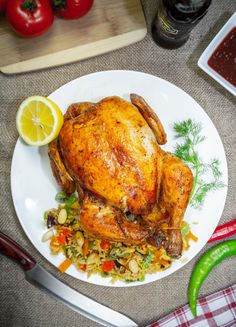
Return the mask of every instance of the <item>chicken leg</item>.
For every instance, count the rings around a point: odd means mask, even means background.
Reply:
[[[182,237],[180,229],[183,217],[187,207],[193,183],[193,176],[191,171],[189,167],[184,164],[183,161],[169,153],[164,156],[163,165],[163,170],[159,204],[161,209],[167,211],[170,217],[169,228],[167,232],[167,242],[166,249],[168,254],[172,257],[176,258],[180,256],[182,251]]]

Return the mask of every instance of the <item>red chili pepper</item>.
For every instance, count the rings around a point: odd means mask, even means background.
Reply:
[[[215,230],[211,237],[208,241],[209,243],[214,241],[219,240],[223,238],[226,238],[234,234],[236,234],[236,219],[225,224],[218,226]]]

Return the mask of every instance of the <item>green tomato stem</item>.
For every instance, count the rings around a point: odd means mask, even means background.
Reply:
[[[23,5],[22,3],[22,8],[29,11],[31,13],[33,13],[36,8],[37,8],[37,4],[36,4],[35,0],[24,0]]]

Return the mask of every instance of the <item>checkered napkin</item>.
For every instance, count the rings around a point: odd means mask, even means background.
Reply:
[[[188,305],[177,309],[172,313],[147,327],[187,327],[191,326],[198,327],[227,327],[236,326],[236,283],[235,285],[201,299],[198,300],[197,309],[198,316],[195,319],[193,316]]]

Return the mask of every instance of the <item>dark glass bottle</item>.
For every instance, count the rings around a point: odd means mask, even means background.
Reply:
[[[203,17],[206,13],[211,3],[211,0],[159,0],[159,5],[158,9],[157,14],[152,24],[152,36],[155,42],[159,45],[165,48],[172,49],[177,48],[183,45],[188,39],[191,31],[196,25]]]

